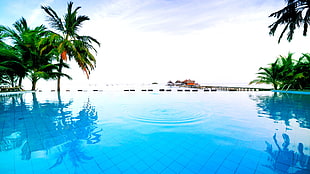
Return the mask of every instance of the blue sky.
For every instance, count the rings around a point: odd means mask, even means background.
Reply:
[[[89,16],[91,20],[85,23],[80,32],[84,35],[91,35],[100,41],[102,45],[98,50],[96,71],[92,72],[90,80],[86,80],[86,76],[72,63],[72,68],[68,73],[75,79],[71,82],[64,80],[64,85],[74,84],[97,85],[108,83],[150,83],[154,81],[161,82],[180,80],[188,78],[194,79],[200,83],[224,84],[229,83],[247,83],[255,78],[259,67],[264,66],[272,62],[280,55],[286,55],[290,51],[296,53],[295,58],[308,50],[309,41],[297,32],[293,41],[289,43],[284,39],[281,44],[277,44],[277,37],[268,36],[268,27],[275,19],[268,18],[269,14],[283,7],[286,2],[279,0],[156,0],[74,0],[74,6],[83,6],[79,13]],[[60,14],[64,14],[67,2],[62,0],[13,0],[1,0],[0,13],[0,24],[10,26],[23,15],[32,26],[43,24],[48,25],[45,19],[45,15],[40,8],[41,4],[49,5]]]

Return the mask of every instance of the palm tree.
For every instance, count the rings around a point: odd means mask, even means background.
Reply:
[[[278,64],[278,58],[275,62],[270,64],[270,67],[260,67],[259,70],[260,72],[256,73],[260,76],[257,76],[257,79],[254,80],[249,83],[250,84],[272,84],[275,90],[277,90],[281,82],[280,81],[280,72],[281,72],[280,68]]]
[[[288,31],[287,36],[287,40],[290,42],[293,38],[294,33],[295,29],[301,27],[303,24],[303,35],[306,36],[307,34],[308,26],[310,22],[310,0],[286,0],[287,4],[287,6],[282,9],[271,14],[270,15],[269,17],[274,17],[278,19],[275,22],[269,26],[270,30],[269,34],[273,36],[279,25],[284,25],[283,31],[281,33],[278,40],[279,44],[284,34]]]
[[[52,61],[55,57],[55,49],[51,46],[49,41],[51,38],[52,33],[46,30],[46,27],[42,25],[31,29],[24,18],[22,18],[13,24],[14,30],[8,27],[0,26],[0,30],[4,32],[6,36],[11,39],[14,46],[15,51],[20,54],[19,62],[24,69],[14,66],[11,68],[18,72],[19,70],[19,82],[20,86],[23,78],[27,76],[32,82],[32,90],[35,90],[37,81],[42,78],[45,79],[55,78],[56,73],[59,76],[64,76],[64,74],[60,74],[53,71],[60,66],[52,64]],[[13,60],[11,56],[11,61]]]
[[[29,78],[32,82],[32,90],[36,90],[36,84],[39,79],[46,79],[44,80],[53,79],[57,79],[58,75],[60,77],[66,76],[69,80],[70,79],[72,78],[68,75],[57,71],[60,66],[67,68],[69,68],[68,64],[63,63],[62,65],[58,64],[54,64],[52,63],[53,59],[56,59],[57,51],[54,47],[55,42],[51,44],[50,40],[53,34],[49,31],[45,31],[43,35],[42,34],[43,37],[38,36],[34,41],[35,42],[32,44],[36,46],[31,50],[35,61],[32,61],[32,68],[28,76]],[[35,36],[32,37],[36,37],[36,34]]]
[[[295,76],[294,75],[295,62],[297,62],[292,58],[293,54],[294,53],[288,53],[287,57],[283,56],[281,56],[279,57],[277,62],[280,70],[279,77],[280,82],[281,80],[281,86],[280,86],[282,89],[286,87],[287,87],[287,89],[291,87],[294,83],[295,79],[291,77]]]
[[[284,89],[300,89],[309,88],[310,86],[310,55],[308,54],[303,54],[302,58],[301,56],[298,61],[292,58],[293,54],[289,52],[287,57],[283,56],[278,57],[275,62],[271,64],[271,66],[266,68],[262,68],[258,69],[262,72],[256,73],[260,75],[254,80],[249,83],[251,84],[255,83],[257,84],[262,83],[269,84],[273,84],[274,88],[277,89],[279,88]]]
[[[14,50],[18,53],[20,54],[20,63],[25,67],[26,67],[24,72],[21,72],[21,74],[19,78],[19,85],[21,85],[22,81],[22,79],[26,77],[29,72],[32,69],[33,65],[37,63],[37,61],[33,55],[32,49],[36,48],[35,42],[38,37],[42,36],[45,31],[46,28],[42,25],[37,27],[33,29],[30,29],[25,19],[21,18],[20,20],[16,21],[13,25],[14,29],[8,28],[10,27],[0,26],[0,30],[1,30],[5,33],[5,37],[11,39],[14,46]]]
[[[52,28],[56,30],[54,34],[54,38],[58,41],[57,45],[57,49],[59,53],[59,61],[60,65],[65,61],[73,59],[77,62],[79,66],[86,74],[87,78],[89,78],[90,71],[94,69],[96,64],[96,60],[94,56],[91,52],[92,51],[96,52],[96,49],[92,45],[92,43],[96,43],[99,47],[101,45],[97,40],[90,36],[81,36],[77,33],[81,27],[83,22],[90,20],[88,16],[82,15],[78,15],[78,10],[82,7],[78,7],[73,10],[73,2],[68,2],[67,12],[62,20],[53,9],[49,6],[40,6],[46,12],[48,16],[48,20]],[[57,85],[57,90],[60,91],[60,77],[59,75]],[[59,66],[58,72],[61,73],[62,71],[62,67],[63,66]]]
[[[0,25],[0,83],[3,84],[10,84],[11,88],[17,86],[16,82],[19,77],[24,77],[26,73],[26,68],[22,63],[20,57],[20,52],[18,51],[13,47],[7,44],[3,41],[2,40],[6,37],[6,33]],[[21,87],[21,84],[17,85]]]
[[[18,55],[18,52],[17,52],[10,47],[0,47],[0,80],[1,84],[8,84],[12,87],[16,87],[17,85],[17,81],[19,77],[24,76],[25,71],[26,73],[26,68],[21,62],[17,55]]]
[[[304,55],[300,57],[296,64],[294,68],[294,72],[293,77],[295,81],[294,87],[302,89],[306,88],[310,88],[310,54],[302,54]]]

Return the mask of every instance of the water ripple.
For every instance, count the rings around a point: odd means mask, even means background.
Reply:
[[[141,110],[137,113],[133,113],[129,114],[129,118],[132,120],[144,123],[154,124],[167,125],[179,125],[194,124],[199,123],[205,121],[208,117],[207,113],[202,112],[198,112],[184,109],[168,108],[148,109],[144,108],[142,112]]]

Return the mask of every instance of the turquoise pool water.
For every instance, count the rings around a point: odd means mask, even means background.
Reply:
[[[259,174],[272,173],[310,173],[310,95],[305,95],[263,92],[183,92],[179,93],[175,92],[63,92],[59,95],[54,92],[40,92],[19,94],[0,95],[0,173],[10,174],[29,173],[35,174],[48,173],[105,173],[109,174],[122,173],[215,173],[223,174],[238,173],[255,173]]]

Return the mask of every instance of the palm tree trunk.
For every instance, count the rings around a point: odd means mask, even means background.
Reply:
[[[37,81],[35,80],[33,80],[32,83],[32,89],[33,91],[36,90],[36,85]]]
[[[11,84],[11,87],[15,87],[14,78],[14,77],[11,73],[9,76]]]
[[[22,88],[22,79],[24,78],[20,77],[19,78],[18,86],[21,88]]]
[[[61,73],[62,73],[63,63],[62,57],[61,59],[60,57],[58,72]],[[58,75],[57,82],[57,91],[60,91],[60,85],[61,79],[61,75]]]
[[[57,91],[60,91],[60,82],[61,78],[62,77],[58,76],[57,83]]]
[[[278,85],[275,83],[273,83],[274,90],[278,90]]]

